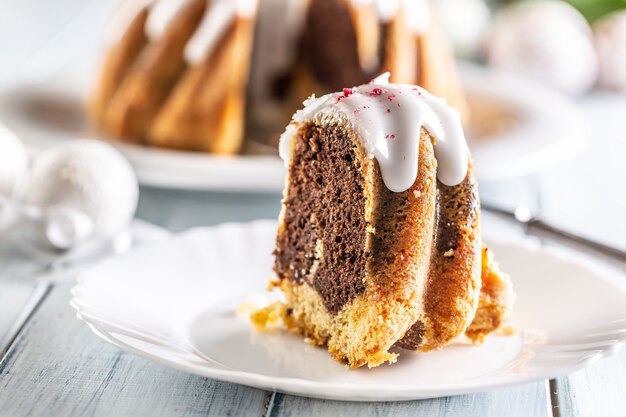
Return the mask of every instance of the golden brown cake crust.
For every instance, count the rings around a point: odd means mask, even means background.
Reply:
[[[512,309],[515,297],[509,276],[501,271],[498,265],[495,261],[493,252],[483,244],[482,253],[482,272],[481,274],[482,284],[479,303],[474,319],[469,327],[465,332],[467,336],[475,342],[482,342],[487,334],[491,333],[498,329],[509,319]]]
[[[184,48],[200,22],[205,11],[207,1],[203,0],[194,0],[181,9],[161,38],[149,43],[126,74],[123,81],[109,102],[103,123],[103,127],[114,136],[141,143],[146,139],[148,130],[154,118],[186,67],[183,55]]]
[[[403,339],[398,342],[398,346],[411,350],[420,349],[424,351],[441,348],[463,333],[470,323],[476,310],[480,288],[480,254],[479,205],[477,186],[471,162],[466,177],[458,186],[446,186],[438,181],[437,210],[437,222],[435,227],[434,246],[431,256],[428,277],[424,297],[424,318],[416,323]]]
[[[476,311],[481,282],[480,273],[481,269],[480,258],[479,204],[477,184],[471,162],[465,179],[458,186],[448,186],[438,183],[439,199],[437,206],[439,210],[435,239],[435,249],[432,254],[427,286],[424,299],[426,320],[431,323],[425,326],[424,340],[420,350],[436,349],[444,346],[460,335],[470,323]]]
[[[103,62],[96,88],[88,104],[88,115],[99,125],[105,123],[105,113],[110,100],[123,80],[126,74],[129,70],[146,44],[147,40],[145,33],[144,27],[148,14],[148,9],[144,8],[134,18],[119,42],[111,46]]]
[[[163,105],[150,129],[148,141],[150,145],[170,148],[210,152],[220,154],[232,154],[238,152],[242,143],[246,80],[251,48],[254,22],[250,19],[237,18],[225,32],[210,55],[201,63],[189,69],[184,75]]]

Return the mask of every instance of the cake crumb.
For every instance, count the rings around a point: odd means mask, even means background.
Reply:
[[[387,362],[391,365],[397,362],[398,354],[396,353],[382,352],[378,352],[369,356],[367,365],[370,369],[378,366],[383,364],[383,363]]]
[[[262,333],[277,330],[281,330],[285,328],[285,319],[287,315],[287,310],[286,305],[282,302],[274,302],[264,307],[249,310],[249,318],[256,331]]]
[[[506,336],[510,336],[515,334],[519,331],[515,326],[511,325],[505,325],[507,326],[502,326],[498,329],[497,333],[500,335]]]
[[[450,248],[452,249],[450,249],[443,254],[444,257],[453,257],[454,253],[454,249]]]
[[[256,293],[251,295],[248,299],[240,304],[237,308],[235,313],[238,317],[250,320],[250,321],[257,332],[266,332],[274,330],[283,330],[287,325],[288,316],[291,314],[291,309],[289,309],[283,300],[272,300],[271,294],[266,294]],[[274,286],[279,285],[272,279],[269,286]]]
[[[414,191],[413,189],[413,193],[415,197],[415,198],[419,198],[421,196],[421,192],[419,190],[415,189]]]
[[[276,288],[280,288],[280,280],[275,278],[271,278],[269,281],[267,289],[270,293],[271,292]]]

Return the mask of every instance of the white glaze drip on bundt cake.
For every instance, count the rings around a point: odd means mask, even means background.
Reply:
[[[400,12],[405,13],[410,29],[416,34],[421,34],[428,31],[431,21],[431,13],[427,0],[350,0],[354,7],[374,5],[380,18],[384,22],[389,22]]]
[[[426,350],[442,348],[468,329],[478,309],[481,290],[481,249],[477,187],[457,113],[424,91],[411,85],[379,84],[374,82],[308,101],[281,138],[281,153],[288,165],[288,174],[276,242],[275,257],[276,284],[286,295],[286,326],[316,344],[326,346],[335,358],[355,367],[396,361],[397,353],[389,350],[395,347]],[[483,304],[493,307],[485,313],[495,312],[494,304],[505,298],[492,297]],[[482,336],[496,328],[482,325],[475,328]],[[404,136],[392,138],[387,130],[400,128]],[[407,109],[394,114],[388,112],[387,104]],[[370,112],[356,111],[368,105]]]
[[[180,12],[192,0],[165,0],[155,1],[153,0],[153,5],[151,6],[149,15],[145,25],[145,32],[147,37],[151,40],[155,41],[162,37],[165,33],[168,27]]]
[[[256,12],[257,0],[216,0],[213,5],[205,14],[203,19],[186,46],[184,52],[184,56],[189,63],[194,64],[198,64],[204,61],[211,52],[216,48],[219,41],[228,28],[237,17],[247,19],[253,19]]]
[[[213,0],[194,34],[188,42],[185,48],[185,57],[189,63],[200,62],[212,50],[221,35],[227,28],[231,22],[235,20],[237,16],[251,18],[255,16],[258,0]],[[193,0],[142,0],[146,5],[154,3],[151,7],[145,26],[146,35],[151,41],[156,41],[163,36],[177,16]],[[125,14],[138,13],[140,9],[121,11]],[[128,18],[124,20],[129,22]]]
[[[420,135],[421,128],[425,127],[434,139],[434,150],[438,163],[437,178],[446,185],[457,185],[466,177],[468,161],[467,146],[458,111],[448,106],[444,100],[433,96],[424,89],[410,85],[389,84],[389,73],[375,79],[370,83],[317,98],[311,98],[306,101],[304,109],[297,112],[294,117],[294,122],[303,122],[314,118],[319,114],[336,114],[346,118],[361,138],[363,147],[369,157],[376,158],[385,184],[391,191],[400,192],[407,190],[416,180],[418,169],[418,147],[415,142]],[[280,138],[279,151],[288,167],[290,154],[291,136],[295,129],[291,128]]]

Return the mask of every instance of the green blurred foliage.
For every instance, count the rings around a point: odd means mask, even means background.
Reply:
[[[626,0],[568,0],[568,2],[574,6],[591,22],[592,22],[616,10],[626,9]]]
[[[626,0],[565,0],[575,7],[592,23],[598,19],[612,12],[619,10],[626,9]],[[489,3],[497,5],[501,5],[519,2],[515,0],[490,0]]]

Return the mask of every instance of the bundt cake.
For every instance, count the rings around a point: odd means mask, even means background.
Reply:
[[[289,167],[276,241],[273,284],[285,293],[285,325],[314,344],[327,347],[335,359],[346,362],[350,367],[375,366],[387,361],[393,364],[398,354],[390,348],[430,350],[441,348],[469,330],[468,336],[478,341],[507,318],[512,300],[509,279],[497,269],[490,256],[482,257],[479,227],[479,201],[474,174],[458,112],[423,89],[412,85],[389,84],[387,73],[367,84],[308,100],[281,137],[279,152]],[[475,316],[480,318],[480,323],[471,326]],[[495,282],[500,289],[489,292]]]
[[[417,84],[444,98],[464,113],[465,104],[449,51],[424,0],[125,0],[114,18],[100,75],[88,106],[88,112],[96,124],[107,134],[122,140],[146,145],[229,154],[239,151],[244,136],[266,143],[276,137],[291,115],[311,93],[325,94],[344,86],[364,83],[380,72],[392,71],[395,82]]]

